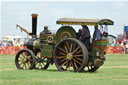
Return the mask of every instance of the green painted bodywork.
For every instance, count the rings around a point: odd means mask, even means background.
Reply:
[[[76,32],[72,27],[68,26],[64,26],[60,27],[56,34],[56,40],[55,38],[56,42],[57,43],[62,40],[68,38],[76,38]],[[65,32],[66,32],[70,34],[71,36],[72,37],[66,36],[66,35],[62,37],[61,35]],[[61,38],[62,38],[62,39],[61,40]]]
[[[97,40],[93,42],[93,45],[96,46],[105,46],[109,43],[108,42],[107,40]]]
[[[52,58],[53,58],[54,47],[55,47],[57,43],[64,39],[69,38],[75,38],[76,40],[77,35],[76,37],[76,32],[72,27],[68,26],[64,26],[60,27],[56,33],[57,34],[46,34],[45,37],[44,43],[41,43],[40,45],[40,40],[38,39],[33,42],[36,42],[33,47],[35,47],[35,49],[40,49],[41,53],[41,57]],[[94,62],[95,59],[102,57],[104,57],[104,50],[106,47],[108,43],[108,41],[106,40],[96,40],[94,41],[93,42],[91,47],[91,51],[89,51],[89,62]],[[71,60],[73,56],[69,54],[67,54],[67,59],[70,60]],[[52,37],[53,41],[52,39],[49,43],[49,39],[47,38]],[[97,56],[97,52],[99,55],[100,56]]]
[[[104,55],[104,50],[106,47],[108,43],[108,41],[106,40],[96,40],[98,41],[94,41],[93,44],[92,49],[89,53],[89,56],[95,57],[96,59],[97,55],[96,57],[96,52],[99,51],[99,54],[102,58]]]
[[[38,38],[35,42],[34,50],[35,49],[40,49],[41,48],[40,41]]]
[[[56,35],[54,34],[46,34],[45,39],[45,43],[48,44],[56,44],[56,40],[54,39],[56,39]],[[50,40],[51,37],[52,40]]]
[[[56,35],[54,34],[55,35],[51,34],[46,34],[44,43],[42,44],[40,44],[40,40],[38,39],[33,42],[36,42],[34,47],[36,47],[33,49],[40,49],[41,53],[42,58],[43,57],[52,58],[53,57],[53,53],[55,45],[60,41],[62,40],[60,39],[62,34],[62,33],[67,32],[71,34],[71,38],[76,38],[76,34],[75,30],[71,27],[67,26],[65,26],[61,27],[57,32]],[[108,41],[106,40],[95,40],[97,41],[93,41],[91,48],[91,51],[89,51],[89,56],[92,56],[88,58],[90,59],[89,60],[93,61],[93,60],[102,56],[104,57],[104,50],[106,47],[108,43]],[[48,42],[48,38],[49,36],[53,37],[53,41],[52,42]],[[66,57],[70,60],[72,57],[68,55],[67,56],[69,57]],[[96,52],[99,51],[99,56],[96,55]],[[63,41],[63,38],[62,39]]]
[[[43,57],[52,58],[53,56],[54,45],[43,44],[41,48],[41,56]]]

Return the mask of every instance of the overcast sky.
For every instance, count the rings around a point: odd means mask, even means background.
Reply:
[[[43,26],[49,26],[49,29],[52,30],[56,30],[62,25],[57,25],[56,22],[58,19],[63,17],[72,18],[99,19],[103,19],[104,18],[111,19],[115,22],[114,26],[109,26],[109,34],[115,35],[123,33],[123,25],[128,25],[128,1],[59,1],[61,2],[57,1],[1,1],[1,25],[0,30],[1,28],[0,38],[1,40],[1,37],[11,35],[19,35],[26,36],[26,34],[22,32],[18,29],[16,29],[16,24],[18,24],[25,28],[29,31],[31,32],[32,24],[31,14],[33,13],[37,13],[39,15],[38,18],[38,22],[37,26],[38,30],[36,31],[40,32],[43,30]],[[81,27],[79,26],[75,26],[77,27],[73,27],[77,30]],[[90,27],[91,29],[89,30],[93,32],[93,31],[92,27]]]

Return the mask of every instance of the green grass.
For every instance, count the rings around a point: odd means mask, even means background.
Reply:
[[[106,60],[103,66],[100,67],[96,72],[92,73],[84,72],[84,73],[66,72],[59,72],[55,66],[56,65],[48,66],[50,67],[46,70],[17,70],[15,66],[14,57],[16,55],[0,55],[0,85],[128,85],[128,55],[124,54],[120,54],[122,55],[107,55]]]

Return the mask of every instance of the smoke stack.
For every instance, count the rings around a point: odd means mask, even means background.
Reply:
[[[31,35],[34,37],[36,37],[37,27],[37,16],[39,15],[35,14],[30,15],[32,16],[32,31]]]

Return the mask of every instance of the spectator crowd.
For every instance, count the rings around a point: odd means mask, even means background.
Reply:
[[[8,40],[0,40],[0,46],[23,46],[27,40],[22,41],[21,42],[19,38],[18,40],[10,41],[12,40],[6,41]]]
[[[19,38],[18,40],[10,41],[12,40],[7,41],[9,40],[0,40],[0,54],[15,54],[20,50],[25,48],[25,44],[27,41],[25,38],[24,41],[21,41]]]
[[[124,53],[128,53],[128,40],[125,40],[121,42],[120,45],[121,46]]]
[[[126,40],[124,40],[120,42],[118,41],[115,42],[117,43],[112,42],[112,44],[107,46],[105,50],[106,53],[109,54],[116,54],[127,53],[128,55],[128,41]]]
[[[25,44],[27,41],[27,39],[22,40],[18,39],[19,40],[10,41],[12,40],[6,41],[8,40],[0,40],[0,54],[15,54],[20,50],[26,48],[25,45]],[[105,49],[105,51],[107,54],[115,53],[113,54],[118,53],[119,54],[123,53],[127,53],[128,55],[128,40],[125,40],[121,42],[116,41],[118,42],[114,43],[113,42],[110,46],[106,46],[108,47]]]

